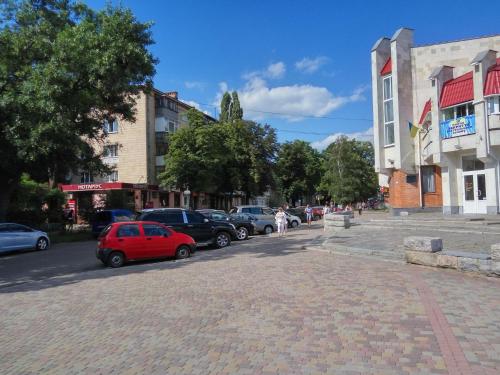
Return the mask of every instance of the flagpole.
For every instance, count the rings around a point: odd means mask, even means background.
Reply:
[[[419,185],[419,199],[420,207],[422,210],[423,206],[422,185],[421,166],[421,156],[420,141],[420,137],[421,133],[419,128],[417,134],[418,138],[417,143],[418,153],[418,165]]]

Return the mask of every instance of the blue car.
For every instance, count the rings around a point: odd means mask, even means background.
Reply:
[[[112,223],[119,222],[127,221],[131,221],[135,220],[135,215],[131,211],[124,209],[110,209],[97,212],[93,219],[91,223],[92,227],[92,234],[97,238],[98,236],[106,226]]]
[[[47,250],[50,245],[50,240],[47,233],[19,224],[11,223],[0,223],[0,252],[4,252],[28,249],[43,250]]]

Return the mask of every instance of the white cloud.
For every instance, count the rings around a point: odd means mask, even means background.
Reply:
[[[268,65],[266,69],[254,71],[246,73],[241,76],[246,80],[250,80],[254,78],[259,77],[274,79],[282,78],[286,71],[286,65],[280,61],[281,62],[272,63]]]
[[[247,117],[257,120],[261,119],[265,117],[269,117],[269,113],[260,113],[265,112],[275,113],[278,116],[293,121],[301,120],[305,116],[324,116],[348,103],[364,100],[363,92],[366,90],[365,86],[354,91],[351,95],[345,96],[336,96],[325,87],[315,86],[309,84],[301,85],[300,84],[272,87],[262,77],[254,77],[249,79],[243,88],[238,91],[239,99]],[[258,110],[262,112],[254,112]]]
[[[190,100],[181,100],[185,103],[199,110],[201,110],[201,108],[200,104],[194,101]]]
[[[296,62],[295,66],[299,71],[310,74],[316,72],[322,65],[326,64],[329,60],[326,56],[320,56],[313,59],[306,57],[301,60]]]
[[[205,83],[200,81],[185,81],[184,83],[186,88],[191,89],[204,89],[205,85]]]
[[[326,149],[329,145],[337,140],[341,136],[345,136],[349,138],[353,138],[362,141],[368,141],[373,142],[373,127],[371,127],[365,131],[349,133],[343,133],[341,132],[332,134],[324,139],[319,141],[313,142],[310,145],[320,151]]]
[[[282,62],[276,62],[278,63],[271,64],[267,67],[265,76],[269,77],[270,78],[280,78],[284,76],[286,69],[286,65]]]

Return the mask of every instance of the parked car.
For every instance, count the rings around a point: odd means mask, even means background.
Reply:
[[[161,209],[145,209],[138,215],[138,220],[145,221],[152,221],[161,223],[173,229],[177,232],[184,233],[194,238],[198,246],[203,246],[214,245],[221,248],[231,245],[231,238],[237,238],[236,228],[233,224],[228,222],[214,221],[207,218],[198,212],[179,208],[163,208]]]
[[[255,232],[263,234],[270,234],[278,230],[276,222],[273,216],[273,219],[259,218],[251,214],[247,213],[233,213],[229,216],[245,220],[251,220],[255,227]]]
[[[108,225],[116,222],[133,221],[135,216],[131,211],[124,209],[107,209],[105,210],[99,211],[95,214],[91,220],[92,233],[96,239],[101,232]]]
[[[253,205],[241,205],[231,209],[230,213],[247,213],[252,215],[260,219],[274,220],[275,213],[273,209],[265,206]]]
[[[40,250],[47,250],[50,245],[50,240],[48,234],[45,232],[34,229],[24,225],[13,223],[0,223],[0,252],[12,251],[29,249]]]
[[[302,222],[300,218],[300,217],[293,215],[288,212],[285,211],[287,222],[288,227],[295,228],[297,228]]]
[[[292,215],[296,216],[300,218],[301,222],[307,222],[307,216],[304,210],[306,209],[304,208],[290,208],[285,212],[287,212]]]
[[[323,207],[319,206],[313,206],[312,209],[312,220],[315,221],[321,220],[321,219],[323,215]],[[302,211],[304,215],[300,215],[300,216],[296,213],[294,214],[300,217],[303,222],[307,222],[307,218],[305,212],[306,206],[301,206],[294,208],[295,212]]]
[[[221,210],[207,209],[201,209],[196,211],[199,212],[206,217],[214,221],[231,222],[236,228],[236,235],[235,240],[244,240],[248,239],[249,235],[253,235],[255,230],[255,226],[250,219],[244,218],[233,217],[229,215],[225,212]]]
[[[122,266],[125,262],[146,259],[168,257],[175,257],[179,259],[187,258],[194,252],[196,245],[193,238],[185,234],[176,232],[157,222],[143,221],[136,222],[119,222],[108,225],[101,233],[98,238],[98,247],[96,251],[96,257],[101,260],[104,264],[114,268]]]

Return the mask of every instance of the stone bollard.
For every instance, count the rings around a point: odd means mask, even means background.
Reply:
[[[442,249],[442,239],[433,237],[421,237],[413,236],[404,238],[404,244],[406,261],[410,263],[429,266],[438,266],[438,254]]]
[[[500,276],[500,243],[496,243],[496,244],[491,245],[490,251],[491,261],[491,272],[493,275]]]
[[[324,216],[325,224],[325,228],[331,230],[339,230],[348,229],[351,225],[349,216],[340,214],[336,214],[332,213],[331,214],[327,214]]]

